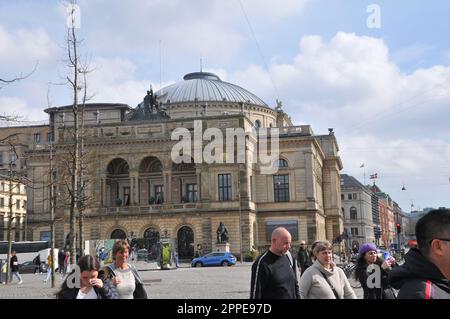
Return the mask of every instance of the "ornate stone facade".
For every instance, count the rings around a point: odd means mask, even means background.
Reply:
[[[315,135],[309,125],[293,126],[289,118],[281,109],[275,110],[265,105],[257,105],[245,101],[215,100],[211,98],[204,101],[167,101],[164,109],[171,118],[135,119],[128,117],[131,108],[122,104],[88,104],[85,109],[83,148],[85,152],[86,184],[85,193],[89,200],[84,211],[84,239],[105,239],[113,237],[129,237],[168,236],[177,240],[180,257],[190,258],[199,243],[205,253],[215,249],[217,225],[222,221],[228,230],[230,250],[237,255],[246,254],[254,247],[262,250],[270,244],[270,231],[277,225],[285,225],[293,234],[293,246],[304,240],[310,244],[317,239],[332,239],[343,232],[339,173],[342,167],[334,134]],[[276,175],[262,175],[260,165],[248,162],[241,164],[172,163],[171,148],[178,142],[170,139],[175,128],[194,129],[194,121],[201,121],[202,128],[217,128],[225,132],[226,128],[278,127],[280,131],[279,143],[281,164]],[[47,109],[50,119],[48,130],[55,135],[54,147],[57,169],[58,191],[56,233],[56,246],[62,246],[69,231],[69,209],[64,204],[64,164],[72,141],[71,106]],[[38,240],[41,232],[48,229],[48,190],[38,191],[30,189],[28,193],[29,201],[29,239]],[[37,149],[30,142],[26,155],[28,176],[45,189],[49,166],[48,147]],[[245,157],[254,155],[251,147],[245,146]],[[206,104],[207,111],[195,111]]]

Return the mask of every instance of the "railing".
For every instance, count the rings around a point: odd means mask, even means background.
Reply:
[[[86,214],[94,214],[97,212],[101,214],[111,215],[115,215],[117,214],[121,215],[134,214],[147,214],[164,212],[179,211],[190,209],[197,209],[202,206],[198,203],[190,203],[172,204],[166,203],[168,204],[159,204],[143,206],[131,206],[111,207],[107,207],[93,208]]]
[[[313,135],[313,133],[310,125],[302,125],[300,126],[285,127],[279,128],[279,134],[282,135],[300,134],[303,135]]]

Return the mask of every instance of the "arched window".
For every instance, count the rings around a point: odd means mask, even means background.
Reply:
[[[126,239],[126,235],[125,231],[124,231],[120,229],[115,229],[111,234],[111,239]]]
[[[350,219],[352,220],[356,220],[357,218],[357,209],[355,207],[351,207],[350,210]]]
[[[261,124],[260,120],[256,120],[254,124],[254,127],[257,129],[261,128]]]

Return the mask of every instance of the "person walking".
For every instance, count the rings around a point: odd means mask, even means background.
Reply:
[[[329,241],[318,241],[313,244],[313,253],[316,259],[312,266],[308,267],[300,278],[299,285],[300,295],[301,299],[356,299],[356,296],[343,270],[335,265],[332,261],[332,247]]]
[[[16,255],[16,251],[13,250],[11,253],[12,256],[10,260],[10,266],[12,277],[11,275],[10,282],[12,282],[13,278],[13,276],[16,276],[19,281],[18,283],[19,285],[23,283],[23,281],[20,275],[19,270],[19,264],[18,259]]]
[[[396,265],[396,260],[392,257],[387,260],[384,260],[377,255],[377,249],[374,243],[365,243],[360,246],[359,252],[359,256],[356,263],[355,272],[355,279],[360,282],[364,292],[363,299],[395,299],[395,293],[389,285],[388,282],[388,274],[392,267]],[[376,265],[379,270],[380,278],[375,278],[376,281],[380,282],[380,287],[369,288],[367,281],[370,275],[377,272],[376,270],[368,272],[367,268],[371,265]]]
[[[438,209],[429,212],[417,221],[415,229],[417,240],[418,248],[411,248],[405,256],[405,260],[404,264],[392,270],[389,274],[389,282],[394,288],[399,290],[397,299],[450,299],[450,209]]]
[[[64,267],[63,276],[67,274],[70,270],[70,252],[68,250],[65,252],[64,263]]]
[[[58,253],[58,271],[60,274],[64,274],[64,265],[65,253],[63,249],[60,249]]]
[[[38,254],[33,260],[34,266],[35,264],[34,274],[38,273],[41,274],[42,274],[41,262],[40,258],[40,254]]]
[[[80,288],[75,287],[69,288],[66,280],[64,281],[60,290],[56,294],[56,299],[118,299],[119,295],[109,279],[102,280],[101,277],[103,274],[100,270],[100,264],[97,258],[90,255],[86,255],[79,259],[78,265],[80,269]],[[75,272],[75,269],[68,277]]]
[[[130,247],[126,240],[119,240],[113,245],[112,252],[114,263],[107,266],[104,270],[106,279],[110,279],[112,283],[116,288],[120,299],[148,299],[147,294],[143,286],[143,282],[137,270],[134,265],[127,263]]]
[[[45,280],[44,281],[45,284],[50,278],[52,273],[52,269],[53,259],[51,253],[51,249],[47,258],[47,275]]]
[[[299,297],[297,269],[296,264],[289,251],[291,244],[291,235],[287,229],[283,227],[279,227],[272,231],[271,240],[271,246],[267,251],[256,259],[252,266],[251,282],[250,299],[298,299]]]
[[[305,241],[301,241],[299,249],[297,255],[297,261],[301,271],[301,274],[303,274],[306,269],[307,268],[311,265],[311,261],[310,254],[307,248],[306,243]]]

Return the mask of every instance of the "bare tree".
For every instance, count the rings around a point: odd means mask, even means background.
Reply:
[[[10,79],[0,78],[0,89],[4,86],[8,85],[12,83],[17,82],[21,80],[25,79],[29,77],[34,73],[37,68],[38,64],[38,62],[37,61],[32,71],[25,75],[21,74],[15,77]]]
[[[84,133],[84,109],[86,102],[89,98],[87,95],[87,83],[86,76],[90,71],[87,63],[83,63],[78,50],[81,41],[77,39],[75,15],[76,0],[71,0],[71,6],[72,9],[70,15],[71,21],[71,25],[68,29],[66,42],[67,46],[67,65],[69,69],[69,74],[66,78],[67,82],[71,89],[73,97],[72,108],[73,121],[72,134],[72,144],[68,153],[69,157],[63,158],[62,163],[66,168],[66,175],[71,181],[65,180],[64,182],[69,201],[70,220],[69,243],[71,255],[71,264],[76,263],[77,244],[75,239],[77,233],[76,229],[77,213],[79,224],[78,234],[79,252],[83,255],[83,225],[84,221],[83,214],[84,209],[89,198],[85,197],[84,190],[87,184],[84,178],[84,172],[86,168],[84,161],[85,155],[83,140]],[[79,92],[83,90],[83,94],[80,104]]]
[[[7,285],[12,278],[8,277],[11,275],[10,267],[12,248],[12,237],[13,223],[14,225],[14,230],[16,230],[17,224],[16,220],[18,216],[15,213],[13,217],[13,199],[15,190],[20,190],[20,185],[25,185],[29,180],[25,177],[15,173],[13,167],[16,163],[19,157],[16,150],[15,141],[15,137],[19,134],[13,134],[14,136],[9,138],[6,142],[10,147],[10,151],[11,155],[14,154],[14,156],[10,156],[9,167],[9,174],[7,178],[8,184],[8,206],[9,210],[8,214],[7,233],[8,249],[7,256],[7,260],[6,283]]]

